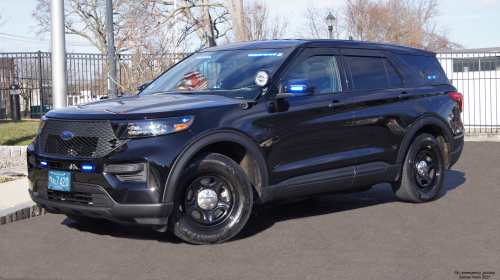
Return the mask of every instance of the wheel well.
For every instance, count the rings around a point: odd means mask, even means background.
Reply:
[[[262,184],[261,180],[261,176],[257,162],[254,157],[249,150],[242,145],[234,142],[228,141],[220,141],[208,145],[204,147],[194,155],[193,155],[192,159],[203,153],[218,153],[230,158],[237,163],[241,167],[248,177],[252,185],[254,192],[254,199],[260,198]],[[255,191],[256,192],[258,196],[255,195]]]
[[[448,138],[446,134],[438,125],[432,124],[427,124],[422,127],[415,133],[411,142],[413,142],[416,137],[421,134],[426,133],[431,135],[434,136],[443,148],[444,152],[445,162],[445,166],[448,167],[450,163],[451,158],[450,145],[451,139],[448,139]]]

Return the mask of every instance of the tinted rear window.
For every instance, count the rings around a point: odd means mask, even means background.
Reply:
[[[381,58],[373,57],[361,57],[347,56],[346,58],[349,65],[350,72],[352,77],[355,90],[385,88],[389,87],[385,69]]]
[[[436,58],[434,57],[419,56],[409,55],[400,55],[402,59],[412,67],[428,84],[433,85],[446,84],[450,84],[450,83]]]

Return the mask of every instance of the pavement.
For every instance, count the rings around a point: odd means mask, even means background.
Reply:
[[[150,227],[130,223],[108,222],[98,225],[85,225],[76,223],[63,215],[49,214],[0,226],[0,279],[260,279],[496,279],[500,279],[500,231],[499,206],[500,196],[498,162],[500,155],[500,142],[466,142],[460,161],[450,170],[446,171],[443,188],[435,201],[420,204],[400,202],[394,195],[389,184],[378,184],[368,192],[340,195],[328,195],[288,204],[272,204],[255,207],[247,224],[235,238],[223,244],[204,246],[186,244],[171,234],[153,231]]]
[[[0,170],[0,174],[7,172],[23,173],[24,175],[22,179],[12,181],[0,184],[0,225],[19,220],[45,214],[45,210],[38,208],[34,202],[31,199],[28,192],[28,179],[26,178],[27,172],[26,166],[20,166]],[[489,135],[485,133],[466,134],[465,141],[478,142],[500,142],[500,135]]]
[[[22,174],[21,178],[16,180],[0,184],[0,226],[12,222],[46,214],[45,210],[37,206],[31,199],[28,192],[28,187],[27,170],[26,166],[18,166],[0,170],[0,175]]]

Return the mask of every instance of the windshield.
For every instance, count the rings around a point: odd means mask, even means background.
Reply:
[[[191,92],[196,93],[201,91],[205,92],[209,91],[209,94],[222,95],[234,98],[255,98],[256,92],[259,92],[254,80],[257,72],[264,69],[269,71],[272,75],[279,65],[292,50],[288,48],[286,49],[273,49],[241,50],[210,52],[195,53],[166,72],[141,92],[141,95],[145,94]]]

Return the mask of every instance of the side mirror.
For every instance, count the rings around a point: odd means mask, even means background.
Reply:
[[[144,90],[149,84],[151,84],[152,81],[148,81],[148,82],[142,84],[137,87],[136,86],[136,90],[138,90],[140,92]]]
[[[307,96],[314,95],[316,87],[313,82],[308,79],[290,79],[285,83],[283,87],[282,92],[278,93],[276,96],[277,99],[287,98],[301,96]]]

